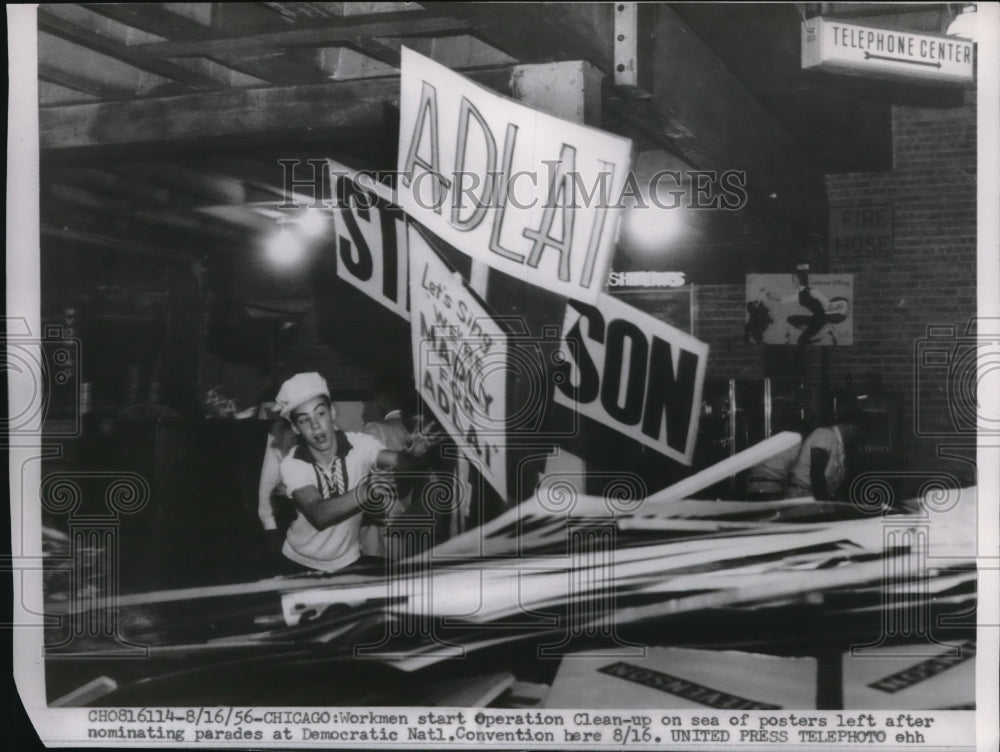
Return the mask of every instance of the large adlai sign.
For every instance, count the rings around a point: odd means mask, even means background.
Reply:
[[[574,301],[568,303],[563,327],[562,362],[556,380],[555,401],[685,464],[692,464],[709,346],[679,330],[606,295],[601,295],[597,307]]]
[[[332,191],[335,198],[333,212],[338,276],[401,317],[408,320],[408,276],[405,216],[401,208],[391,204],[389,189],[370,180],[363,186],[353,170],[328,159]]]
[[[820,17],[803,21],[801,32],[802,69],[816,68],[838,72],[911,77],[957,82],[970,82],[974,80],[974,47],[973,42],[959,38],[869,27]]]
[[[407,230],[410,255],[411,329],[415,381],[420,395],[446,430],[502,498],[507,499],[506,422],[507,337],[475,295],[467,287],[459,274],[451,271],[412,223]]]
[[[593,303],[605,284],[616,231],[618,204],[630,163],[631,141],[547,115],[493,93],[407,48],[402,49],[398,197],[403,209],[446,242],[479,261],[519,279],[575,299]]]

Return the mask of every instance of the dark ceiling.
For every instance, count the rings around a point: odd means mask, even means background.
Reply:
[[[614,3],[152,3],[40,5],[38,11],[42,213],[43,239],[185,258],[210,252],[240,253],[281,216],[282,172],[277,159],[331,157],[358,168],[392,168],[396,160],[399,49],[404,44],[511,96],[512,66],[554,60],[585,60],[606,75],[600,126],[632,137],[639,152],[663,150],[697,168],[746,169],[751,197],[749,212],[737,221],[722,217],[704,231],[714,245],[744,253],[747,247],[788,246],[820,233],[825,216],[824,173],[887,169],[891,162],[890,104],[922,97],[946,106],[961,90],[930,89],[830,78],[801,71],[799,57],[800,23],[821,6],[798,4],[641,4],[652,45],[638,63],[653,76],[648,98],[613,88]],[[821,8],[827,15],[862,15],[884,25],[941,31],[958,10],[954,4],[832,4]]]

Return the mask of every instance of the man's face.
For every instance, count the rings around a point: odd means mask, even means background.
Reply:
[[[321,396],[310,400],[294,410],[291,415],[293,430],[303,437],[309,447],[318,452],[325,452],[332,448],[334,439],[334,432],[333,423],[335,416],[329,400]]]

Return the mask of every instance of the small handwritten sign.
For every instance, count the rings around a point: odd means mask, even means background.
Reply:
[[[893,251],[893,219],[892,208],[889,204],[878,206],[864,206],[832,207],[830,211],[829,232],[829,256],[835,258],[851,258],[889,256]]]

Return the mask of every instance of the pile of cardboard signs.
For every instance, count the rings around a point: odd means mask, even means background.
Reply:
[[[554,485],[540,487],[533,497],[490,522],[380,573],[278,578],[254,583],[129,596],[118,599],[119,628],[131,639],[189,659],[307,649],[338,660],[376,662],[395,671],[422,675],[416,684],[441,687],[440,696],[422,697],[425,704],[486,704],[497,701],[520,707],[817,707],[952,707],[971,702],[974,643],[960,630],[956,640],[942,641],[932,626],[949,613],[958,621],[975,610],[975,488],[936,489],[905,513],[804,499],[758,502],[692,500],[689,495],[799,439],[782,435],[744,456],[740,455],[643,500],[629,501],[578,495]],[[843,689],[825,702],[817,678],[833,655]],[[506,668],[514,655],[531,655],[547,665],[526,678]],[[477,655],[493,655],[493,671],[463,672],[462,664]]]

